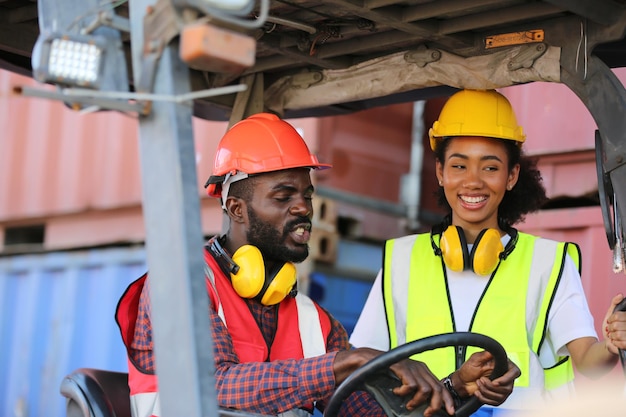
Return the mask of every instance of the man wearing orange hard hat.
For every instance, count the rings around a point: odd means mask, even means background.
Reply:
[[[228,229],[224,235],[214,237],[206,243],[207,289],[212,303],[209,313],[211,318],[218,402],[221,407],[272,415],[283,414],[310,415],[315,407],[322,410],[337,386],[358,368],[383,352],[367,348],[351,350],[345,329],[335,318],[305,295],[296,291],[296,263],[304,261],[309,253],[308,243],[312,225],[314,188],[310,176],[311,169],[325,169],[331,166],[319,162],[293,127],[273,114],[261,113],[242,120],[229,129],[218,145],[213,172],[206,184],[208,195],[221,199],[223,209],[228,217]],[[137,315],[134,331],[122,328],[122,334],[132,334],[124,340],[130,357],[129,380],[134,417],[159,415],[158,398],[152,348],[146,276],[144,274],[120,302],[117,314]],[[394,393],[408,397],[408,410],[424,404],[426,416],[444,406],[451,415],[454,411],[454,398],[424,364],[406,359],[391,367],[401,383]],[[492,363],[477,353],[453,376],[462,395],[471,396],[475,380],[492,371]],[[383,410],[369,394],[359,392],[351,395],[341,410],[341,415],[383,416]],[[498,401],[505,400],[511,390]]]

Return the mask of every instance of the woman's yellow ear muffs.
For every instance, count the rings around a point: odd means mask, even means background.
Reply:
[[[462,228],[450,224],[441,235],[440,244],[441,255],[447,267],[454,271],[471,270],[479,275],[490,275],[496,268],[500,259],[500,255],[505,251],[500,238],[500,233],[495,229],[485,229],[479,233],[472,248],[471,252],[468,252],[466,239]]]
[[[250,298],[259,297],[262,304],[267,305],[271,305],[276,304],[283,300],[293,289],[296,283],[297,277],[297,272],[295,266],[291,263],[287,262],[275,273],[270,276],[266,277],[266,271],[264,261],[261,252],[257,247],[250,245],[243,245],[232,255],[232,260],[238,267],[236,274],[231,271],[231,283],[238,295],[244,298]]]
[[[462,229],[452,225],[447,227],[445,231],[441,234],[440,243],[441,254],[447,267],[454,271],[460,272],[464,270],[469,263],[469,254],[467,250],[467,243]]]
[[[485,229],[478,235],[471,252],[470,257],[470,264],[474,272],[479,275],[490,275],[496,268],[499,262],[501,253],[504,251],[504,247],[501,241],[500,233],[495,229],[489,228],[491,229]]]

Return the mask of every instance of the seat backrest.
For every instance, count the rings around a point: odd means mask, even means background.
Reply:
[[[65,377],[61,384],[60,391],[63,396],[67,398],[66,417],[131,417],[131,411],[127,373],[87,368],[80,368]]]

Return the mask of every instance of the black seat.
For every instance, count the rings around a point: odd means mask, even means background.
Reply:
[[[119,372],[88,368],[80,368],[65,377],[61,384],[60,391],[63,396],[67,398],[66,417],[131,417],[130,394],[128,383],[128,374]],[[223,417],[270,417],[265,415],[223,408],[219,407],[219,415]]]
[[[67,398],[66,417],[131,417],[131,413],[128,380],[128,374],[126,373],[87,368],[80,368],[65,377],[61,384],[60,391],[63,396]]]

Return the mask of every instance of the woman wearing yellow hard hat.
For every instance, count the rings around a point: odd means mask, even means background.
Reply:
[[[598,340],[582,286],[580,274],[580,250],[575,243],[553,241],[517,231],[513,226],[523,220],[526,214],[538,210],[547,199],[540,175],[533,161],[523,155],[522,146],[526,137],[508,100],[496,90],[461,90],[449,98],[429,133],[431,147],[435,154],[436,174],[439,184],[439,203],[449,211],[443,223],[432,228],[431,232],[392,239],[385,243],[384,263],[350,339],[354,346],[386,350],[417,339],[441,333],[467,331],[485,334],[494,338],[504,346],[510,359],[522,370],[511,396],[498,408],[483,406],[474,415],[495,416],[534,406],[541,407],[541,402],[559,395],[573,393],[573,364],[578,371],[589,376],[601,375],[612,369],[618,360],[618,349],[626,348],[626,312],[612,313],[623,296],[615,295],[603,323],[603,341]],[[443,378],[454,370],[474,348],[458,347],[428,351],[413,358],[426,362],[437,377]],[[479,383],[482,393],[499,390],[498,379],[483,378]]]

